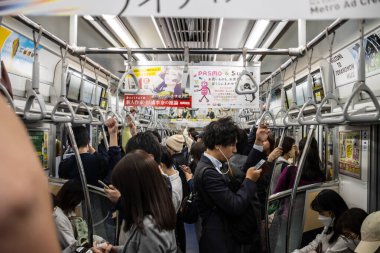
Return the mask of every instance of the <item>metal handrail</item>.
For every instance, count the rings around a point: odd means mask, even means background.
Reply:
[[[272,123],[273,124],[269,124],[270,127],[275,127],[276,125],[276,123],[275,118],[270,110],[271,100],[271,95],[273,83],[273,77],[269,85],[268,94],[266,102],[266,112],[265,110],[259,119],[257,125],[263,124],[262,123],[265,119],[269,117],[271,119]]]
[[[297,188],[299,184],[301,177],[303,169],[311,143],[316,127],[315,125],[311,125],[310,128],[306,141],[305,146],[300,159],[298,166],[297,172],[292,190],[289,208],[288,217],[287,229],[286,240],[286,248],[287,252],[290,252],[290,236],[291,222],[291,218],[293,213],[295,201],[296,200]]]
[[[132,53],[130,48],[127,48],[128,52],[128,68],[126,71],[122,76],[122,78],[120,78],[117,89],[121,91],[124,95],[125,93],[132,94],[136,94],[138,93],[140,89],[139,85],[138,80],[132,69],[131,63],[132,57]],[[136,89],[124,89],[122,88],[122,84],[123,84],[129,75],[133,80],[134,84],[135,82]]]
[[[293,98],[293,102],[286,112],[286,113],[283,119],[283,122],[285,126],[299,126],[299,124],[296,118],[289,120],[290,114],[290,112],[295,110],[298,111],[297,115],[298,115],[300,110],[297,105],[296,100],[297,99],[296,94],[296,71],[298,63],[298,61],[297,59],[294,63],[293,74],[292,93]]]
[[[61,48],[62,63],[61,84],[61,93],[59,98],[51,113],[51,117],[54,123],[62,123],[73,122],[75,117],[75,113],[73,109],[71,104],[66,97],[66,78],[67,70],[68,66],[66,60],[68,50],[66,47],[65,53],[62,53],[62,49]],[[64,116],[64,117],[56,115],[57,109],[62,105],[66,105],[68,108],[70,113],[69,116]]]
[[[350,96],[346,102],[343,109],[343,113],[344,117],[347,121],[354,122],[370,122],[379,121],[380,111],[380,106],[378,101],[375,95],[371,90],[365,83],[365,66],[364,43],[364,21],[363,19],[361,26],[360,48],[359,52],[358,71],[358,79],[354,86],[355,88]],[[348,109],[352,102],[355,97],[361,93],[359,92],[365,92],[368,94],[376,108],[375,114],[369,114],[365,112],[365,108],[349,113]],[[359,114],[364,111],[365,114]]]
[[[81,181],[82,186],[84,195],[84,199],[86,207],[87,220],[88,228],[88,241],[90,245],[93,245],[93,219],[91,211],[91,205],[88,188],[87,187],[87,181],[85,175],[83,164],[80,155],[79,150],[76,143],[74,134],[72,128],[71,123],[65,123],[65,127],[68,133],[69,138],[71,142],[73,150],[74,150],[76,160],[78,167],[79,174]]]
[[[92,121],[93,123],[93,116],[89,108],[86,103],[85,104],[83,100],[84,94],[84,73],[86,61],[86,57],[82,65],[82,60],[80,60],[81,73],[80,92],[80,99],[79,104],[76,108],[75,111],[76,115],[79,110],[79,108],[84,108],[88,114],[88,116],[84,118],[75,117],[74,123],[83,124],[91,124]]]
[[[341,115],[332,117],[329,113],[322,114],[323,107],[326,102],[331,101],[335,101],[335,103],[341,108],[342,112],[343,110],[342,106],[339,103],[339,99],[335,96],[333,92],[334,74],[333,68],[331,64],[332,56],[332,48],[335,35],[334,31],[333,36],[333,37],[330,42],[330,62],[328,62],[325,58],[322,62],[323,64],[328,66],[327,73],[327,78],[324,80],[326,85],[327,92],[325,96],[321,102],[317,110],[316,115],[316,119],[318,123],[323,124],[336,124],[344,122],[344,117],[343,112]],[[328,30],[326,27],[326,39],[328,39]],[[325,66],[321,66],[322,70],[327,67]],[[322,73],[323,75],[323,70]]]
[[[243,65],[244,69],[243,70],[238,77],[235,86],[235,90],[236,94],[241,95],[251,94],[255,94],[258,90],[258,85],[254,79],[253,75],[246,69],[246,64],[247,60],[246,58],[247,52],[247,48],[243,48]],[[252,88],[250,83],[250,90],[248,90],[244,91],[240,89],[240,82],[243,76],[247,76],[251,81],[253,86]]]
[[[36,39],[35,32],[33,32],[34,46],[34,53],[33,68],[32,81],[32,85],[27,91],[27,98],[26,103],[24,109],[24,119],[30,121],[36,121],[44,119],[46,115],[46,108],[45,103],[43,97],[39,91],[40,75],[39,50],[40,41],[42,34],[42,30],[39,30],[37,38]],[[40,108],[39,113],[32,113],[30,109],[34,103],[36,100]]]
[[[309,72],[307,78],[307,95],[308,99],[307,101],[302,107],[299,113],[297,118],[298,122],[302,125],[314,125],[318,124],[318,123],[315,118],[313,118],[310,120],[305,120],[304,117],[304,113],[305,109],[309,106],[313,106],[317,111],[317,106],[314,100],[313,91],[313,78],[311,74],[311,62],[313,50],[311,50],[311,54],[309,58],[308,69]]]
[[[315,189],[322,188],[326,188],[339,185],[339,180],[333,180],[335,181],[331,181],[320,183],[311,184],[303,186],[297,188],[297,193],[304,192]],[[272,202],[278,200],[283,199],[287,197],[291,196],[292,190],[293,189],[290,189],[283,191],[273,194],[269,197],[269,202]]]
[[[275,162],[275,164],[274,162],[272,173],[270,174],[269,185],[266,195],[265,204],[265,225],[264,229],[266,238],[265,236],[265,238],[267,247],[267,252],[271,252],[270,248],[269,231],[269,224],[268,213],[269,205],[270,191],[270,187],[272,183],[273,178],[273,174],[275,167],[276,169],[277,162],[277,158]],[[286,132],[286,127],[284,127],[279,142],[278,147],[282,147],[284,140]]]

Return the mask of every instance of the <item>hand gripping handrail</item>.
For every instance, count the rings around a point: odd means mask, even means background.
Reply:
[[[88,115],[86,118],[76,117],[75,116],[74,123],[81,124],[91,124],[92,121],[93,123],[93,116],[89,108],[83,100],[84,94],[84,73],[86,61],[87,57],[86,56],[82,65],[82,60],[80,60],[81,72],[80,92],[80,102],[78,106],[76,107],[75,112],[76,113],[78,112],[79,108],[84,108],[88,114]]]
[[[68,65],[66,61],[67,54],[68,50],[68,44],[64,53],[62,51],[62,47],[61,50],[62,63],[61,84],[61,92],[60,97],[58,100],[51,113],[51,118],[53,122],[58,123],[62,123],[73,122],[75,117],[75,113],[73,109],[71,104],[66,97],[66,77]],[[68,107],[70,114],[69,116],[60,116],[56,115],[57,110],[61,105],[65,105]]]
[[[140,89],[139,85],[138,80],[132,69],[131,63],[132,59],[132,55],[131,50],[132,49],[128,48],[128,67],[126,71],[122,76],[122,78],[120,78],[118,85],[118,90],[124,94],[126,93],[129,94],[136,94],[138,93]],[[135,84],[136,88],[134,89],[126,89],[122,88],[123,84],[128,77],[133,79],[133,81]]]
[[[378,101],[375,95],[371,90],[365,83],[365,67],[364,44],[364,19],[361,23],[361,30],[360,45],[358,65],[358,79],[355,85],[357,85],[348,99],[344,106],[343,111],[344,118],[348,121],[353,122],[373,122],[379,120],[380,110],[380,106]],[[366,92],[370,97],[376,109],[376,114],[369,114],[365,112],[365,108],[348,113],[348,109],[353,100],[353,98],[360,94],[360,92]]]
[[[326,102],[331,101],[335,101],[335,103],[341,108],[342,112],[343,110],[342,106],[339,103],[339,99],[333,94],[334,74],[333,68],[331,64],[332,56],[332,48],[334,40],[335,35],[335,31],[332,38],[330,42],[330,62],[324,59],[322,63],[325,65],[327,65],[327,78],[324,80],[326,85],[327,92],[325,96],[321,102],[317,110],[316,115],[317,122],[323,124],[335,124],[344,122],[344,118],[343,113],[332,117],[329,113],[322,114],[323,107]],[[328,31],[326,28],[326,39],[328,39]],[[326,68],[326,66],[321,66],[322,70],[322,74],[324,69]]]
[[[65,123],[65,127],[66,129],[74,151],[78,169],[81,182],[83,190],[86,210],[87,223],[88,227],[88,241],[90,245],[93,245],[93,219],[91,210],[91,205],[88,188],[87,187],[87,180],[86,180],[84,168],[78,148],[76,143],[74,134],[72,128],[71,123]]]
[[[271,99],[271,95],[273,83],[273,78],[271,78],[271,82],[269,84],[268,94],[267,98],[266,102],[267,100],[266,112],[265,110],[259,119],[257,125],[261,125],[264,120],[269,117],[272,122],[273,123],[268,125],[271,127],[275,127],[276,125],[276,123],[275,118],[270,110]]]
[[[246,63],[247,61],[246,56],[247,52],[247,48],[243,48],[243,64],[244,68],[238,77],[238,78],[235,85],[235,90],[236,94],[241,95],[250,94],[254,94],[258,91],[258,87],[259,87],[255,80],[253,76],[246,68]],[[243,76],[246,76],[251,80],[253,87],[250,87],[250,89],[243,91],[245,90],[241,90],[240,83],[241,80]]]
[[[307,77],[307,95],[308,99],[307,102],[303,105],[298,115],[297,119],[300,125],[314,125],[318,124],[318,123],[315,118],[313,118],[310,120],[305,120],[304,117],[304,110],[305,110],[307,106],[313,106],[317,111],[317,106],[314,100],[313,91],[313,78],[311,74],[311,61],[313,52],[313,48],[309,57],[308,70],[309,73]]]
[[[300,110],[297,105],[296,102],[297,97],[296,96],[296,69],[298,62],[299,61],[296,61],[294,67],[293,76],[292,91],[293,101],[291,105],[286,112],[286,113],[283,119],[283,122],[285,126],[299,126],[299,124],[296,118],[296,117],[293,119],[289,119],[290,115],[290,111],[294,110],[298,111],[297,115],[298,115]]]
[[[34,48],[33,73],[32,76],[32,87],[27,89],[27,98],[24,110],[24,119],[30,121],[36,121],[44,119],[46,115],[46,108],[43,96],[39,93],[40,74],[39,70],[40,66],[39,59],[39,50],[40,40],[42,36],[42,29],[39,29],[37,39],[33,30]],[[39,106],[40,110],[38,113],[33,113],[30,111],[35,100]]]

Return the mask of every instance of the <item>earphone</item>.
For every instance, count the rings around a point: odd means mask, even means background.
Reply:
[[[230,171],[230,167],[229,160],[221,150],[219,147],[216,147],[220,152],[226,160],[227,161],[228,169],[226,172],[222,172],[221,170],[221,172],[224,176],[226,174]]]

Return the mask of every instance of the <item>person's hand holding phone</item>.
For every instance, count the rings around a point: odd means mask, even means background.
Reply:
[[[120,191],[116,189],[113,185],[109,185],[108,188],[104,188],[104,190],[107,196],[110,200],[111,202],[115,203],[120,199],[121,195]]]

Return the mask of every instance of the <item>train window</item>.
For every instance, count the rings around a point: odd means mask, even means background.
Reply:
[[[86,80],[85,79],[84,83],[83,98],[81,98],[86,104],[90,104],[92,99],[92,95],[93,85],[92,83]]]
[[[93,86],[93,88],[91,102],[92,105],[98,105],[100,104],[100,100],[102,92],[102,87],[98,86],[99,87]],[[97,91],[95,90],[96,88],[97,90]]]
[[[67,94],[67,98],[71,101],[77,102],[79,101],[80,87],[81,81],[80,77],[79,77],[72,72],[69,75],[68,81]]]

